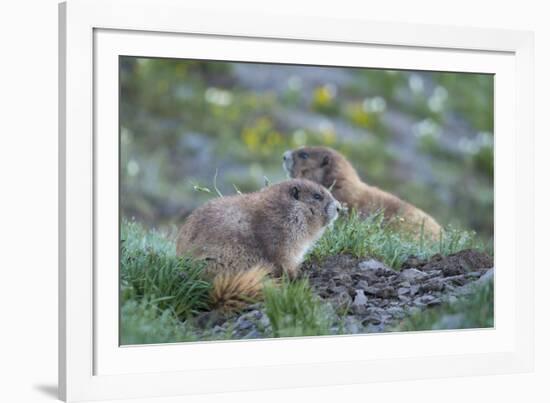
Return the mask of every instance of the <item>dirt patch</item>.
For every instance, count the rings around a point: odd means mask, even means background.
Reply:
[[[342,255],[330,257],[319,263],[307,263],[302,268],[302,276],[307,277],[314,292],[325,302],[331,305],[334,313],[334,325],[331,329],[331,333],[355,334],[388,331],[401,320],[416,312],[433,307],[469,294],[474,290],[476,285],[493,280],[493,259],[486,254],[473,250],[465,250],[448,256],[436,255],[427,260],[411,257],[405,262],[400,270],[391,269],[378,260],[366,258],[361,259],[346,255]],[[197,317],[197,322],[211,338],[229,334],[235,339],[273,337],[270,323],[264,309],[263,304],[259,303],[238,314],[227,317],[211,311]]]
[[[349,332],[377,332],[382,331],[415,311],[438,305],[457,296],[467,294],[475,283],[487,281],[492,275],[493,259],[486,254],[470,249],[447,256],[436,255],[427,260],[411,257],[405,262],[400,270],[394,270],[374,259],[358,259],[347,255],[332,257],[320,263],[310,263],[304,267],[304,272],[316,293],[323,299],[331,303],[339,313],[346,316]]]

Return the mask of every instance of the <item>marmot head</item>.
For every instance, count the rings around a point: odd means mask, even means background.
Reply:
[[[326,226],[330,224],[337,218],[341,208],[341,204],[323,187],[318,184],[308,180],[300,179],[294,179],[279,183],[268,188],[266,190],[272,189],[277,189],[277,192],[281,192],[288,203],[283,203],[289,207],[289,212],[298,214],[308,222],[311,229],[315,230]]]
[[[283,155],[283,167],[291,178],[301,178],[308,179],[324,186],[330,189],[344,179],[348,180],[359,180],[357,173],[348,161],[340,153],[330,148],[318,146],[314,147],[304,147],[293,150],[286,151]]]

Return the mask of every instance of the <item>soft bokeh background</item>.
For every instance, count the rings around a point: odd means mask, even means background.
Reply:
[[[392,192],[432,214],[440,223],[478,231],[487,241],[493,237],[493,75],[344,68],[123,57],[120,62],[121,94],[120,108],[121,138],[121,212],[125,218],[134,218],[147,226],[159,228],[179,224],[190,211],[214,195],[195,190],[198,185],[214,190],[214,179],[223,195],[256,190],[263,186],[266,176],[272,183],[286,178],[281,166],[283,151],[303,145],[324,144],[339,150],[349,158],[365,182]]]

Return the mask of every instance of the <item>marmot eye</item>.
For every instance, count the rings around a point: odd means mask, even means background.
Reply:
[[[309,156],[307,152],[302,151],[298,153],[299,158],[303,159],[305,159],[303,160],[308,159]]]
[[[315,193],[314,195],[314,199],[319,200],[323,200],[323,198],[319,193]]]

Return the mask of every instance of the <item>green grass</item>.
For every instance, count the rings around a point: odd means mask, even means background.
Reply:
[[[199,332],[194,323],[196,313],[209,310],[211,284],[200,276],[205,263],[186,257],[176,257],[173,237],[153,230],[146,230],[136,221],[123,221],[121,228],[121,255],[120,268],[121,290],[121,344],[138,344],[231,339],[231,328],[224,335],[212,335]],[[357,257],[374,257],[397,269],[410,254],[425,258],[437,253],[446,255],[468,248],[488,249],[470,232],[448,229],[445,236],[438,242],[419,241],[397,231],[384,223],[382,213],[363,220],[353,213],[339,218],[333,227],[327,231],[306,259],[322,260],[330,256],[347,253]],[[343,321],[346,313],[338,313],[314,294],[307,280],[290,281],[284,277],[278,284],[266,284],[263,303],[273,331],[264,333],[265,337],[311,336],[331,334],[331,326]],[[446,315],[460,319],[462,327],[483,327],[492,326],[492,295],[492,286],[482,289],[470,299],[413,315],[401,324],[399,330],[420,330],[437,328],[440,319]]]
[[[200,277],[205,263],[186,257],[176,257],[174,243],[159,232],[146,230],[136,222],[124,221],[121,226],[120,269],[122,329],[121,339],[123,343],[158,343],[168,340],[188,340],[188,334],[181,332],[179,321],[186,319],[198,312],[209,309],[209,303],[211,284]]]
[[[154,300],[150,301],[146,299],[139,300],[127,300],[122,306],[121,311],[121,345],[136,344],[167,343],[191,341],[195,341],[197,337],[192,334],[191,329],[186,328],[184,324],[177,320],[171,309],[161,310]]]
[[[177,318],[186,318],[199,311],[208,309],[211,284],[200,277],[204,268],[204,263],[188,257],[179,257],[175,255],[173,243],[165,239],[159,234],[154,231],[147,233],[135,222],[125,222],[122,226],[121,256],[120,265],[122,300],[150,298],[160,310],[171,309]]]
[[[349,215],[339,218],[332,228],[328,229],[307,258],[321,261],[327,257],[342,254],[349,254],[356,257],[373,257],[382,261],[390,267],[399,268],[408,257],[412,255],[422,258],[428,258],[437,253],[448,255],[469,248],[488,250],[487,246],[477,239],[474,232],[448,228],[444,232],[438,241],[434,241],[421,237],[417,239],[410,235],[398,231],[384,221],[383,213],[374,214],[365,219],[361,219],[356,212],[352,211]]]
[[[475,292],[467,297],[461,298],[455,303],[446,303],[440,307],[431,309],[416,313],[403,320],[394,330],[399,331],[410,331],[429,330],[452,329],[479,328],[489,328],[494,326],[494,289],[493,282],[491,281],[483,285],[478,287]]]
[[[328,305],[323,304],[318,297],[314,295],[307,280],[290,281],[283,279],[279,285],[269,285],[264,289],[265,305],[265,309],[273,330],[273,337],[309,336],[329,334],[329,329],[332,322],[333,322],[331,312],[328,308]]]

